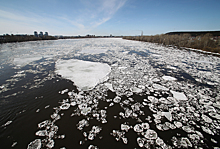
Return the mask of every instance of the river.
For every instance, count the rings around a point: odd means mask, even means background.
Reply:
[[[209,148],[220,147],[220,57],[208,55],[189,50],[180,50],[173,47],[166,47],[151,43],[111,38],[99,38],[95,39],[73,39],[49,41],[36,41],[0,44],[0,148],[70,148],[143,148],[154,148],[158,147],[165,148]]]

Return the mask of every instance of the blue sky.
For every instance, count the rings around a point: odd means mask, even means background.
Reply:
[[[0,0],[0,34],[33,34],[34,31],[46,31],[53,35],[85,35],[89,34],[100,35],[140,35],[142,30],[145,35],[152,35],[165,33],[171,31],[220,30],[220,0]]]

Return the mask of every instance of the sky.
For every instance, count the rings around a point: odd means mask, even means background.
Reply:
[[[50,35],[83,36],[88,34],[97,36],[110,35],[141,35],[141,31],[145,35],[163,34],[172,31],[209,31],[220,30],[220,0],[0,0],[0,34],[32,34],[36,31],[48,32]]]

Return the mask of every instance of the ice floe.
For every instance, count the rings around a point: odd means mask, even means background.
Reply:
[[[162,78],[167,81],[173,81],[178,80],[176,78],[169,76],[163,76]]]
[[[178,100],[183,100],[184,101],[188,100],[188,99],[183,92],[181,92],[171,91],[173,90],[169,91],[172,93],[174,98]]]
[[[56,62],[56,73],[60,74],[64,78],[72,80],[80,89],[85,90],[89,90],[93,88],[99,83],[105,79],[106,75],[111,71],[111,67],[107,64],[79,60],[72,59],[70,60],[60,60]]]
[[[1,126],[4,127],[9,125],[13,122],[12,121],[8,121],[3,125]]]
[[[40,149],[41,147],[41,140],[39,139],[37,139],[31,142],[30,143],[27,148],[28,149]]]

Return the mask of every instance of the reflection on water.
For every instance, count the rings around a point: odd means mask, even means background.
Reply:
[[[26,148],[30,147],[55,148],[141,148],[154,148],[158,147],[165,148],[209,148],[220,147],[219,139],[220,107],[219,95],[220,87],[220,78],[219,73],[220,58],[193,52],[169,48],[153,44],[119,39],[82,39],[76,40],[41,41],[1,44],[0,49],[0,140],[1,148]],[[99,64],[105,67],[96,69],[83,64]],[[85,86],[90,86],[90,90],[84,90],[80,85],[83,81]],[[83,71],[79,72],[82,66],[93,71]],[[101,74],[105,69],[100,81],[95,80]]]

